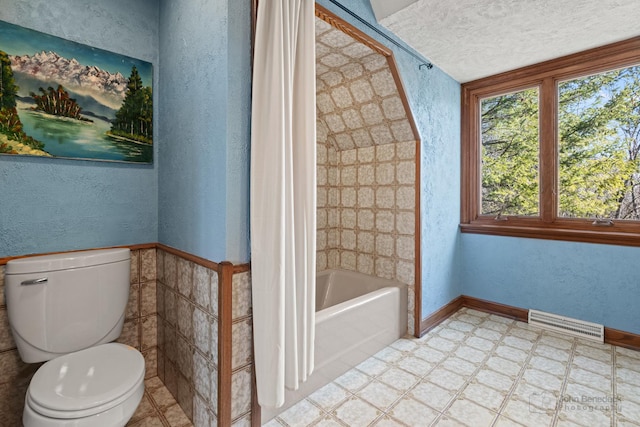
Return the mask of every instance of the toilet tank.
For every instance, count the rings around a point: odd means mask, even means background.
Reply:
[[[5,296],[11,330],[22,360],[27,363],[46,361],[61,355],[115,340],[121,333],[129,294],[130,278],[130,250],[125,248],[76,252],[24,258],[8,261],[5,268]]]

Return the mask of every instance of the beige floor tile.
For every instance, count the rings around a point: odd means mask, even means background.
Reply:
[[[354,392],[360,389],[373,380],[372,378],[361,372],[357,370],[350,370],[335,380],[335,383],[352,392]]]
[[[441,412],[451,401],[455,395],[455,391],[447,390],[433,383],[422,381],[407,394],[416,400],[429,406]]]
[[[575,350],[576,354],[593,359],[595,359],[608,364],[611,364],[612,356],[613,351],[611,345],[602,345],[602,347],[595,347],[582,343],[576,345]]]
[[[558,376],[564,376],[566,373],[566,365],[562,363],[552,359],[536,355],[532,357],[529,361],[529,366],[538,370],[551,374]]]
[[[474,335],[466,339],[465,344],[476,349],[486,353],[492,350],[496,342],[483,338]]]
[[[487,356],[487,352],[476,349],[469,345],[462,345],[453,352],[458,357],[472,363],[476,364],[482,362]]]
[[[633,385],[640,386],[640,372],[626,368],[620,368],[616,370],[617,372],[617,380]]]
[[[185,414],[178,404],[174,404],[163,411],[163,415],[171,427],[187,427],[192,425],[190,421]]]
[[[386,348],[375,354],[374,357],[385,362],[389,363],[393,363],[399,360],[405,356],[402,352],[391,347],[386,347]]]
[[[383,416],[374,422],[373,426],[378,427],[406,427],[407,425],[401,422],[396,420],[389,416]]]
[[[494,370],[506,374],[504,375],[514,376],[518,375],[523,366],[515,362],[494,355],[487,360],[486,366]]]
[[[495,342],[499,341],[502,337],[502,333],[500,332],[484,328],[480,328],[478,329],[474,330],[473,335],[483,338],[484,338],[490,341]]]
[[[402,359],[396,363],[396,366],[417,376],[421,377],[427,374],[435,365],[424,360],[420,358],[412,356],[409,356]]]
[[[440,364],[440,366],[449,370],[457,373],[464,376],[469,376],[477,370],[480,365],[472,363],[457,357],[452,356],[447,359]]]
[[[548,391],[552,391],[560,390],[562,386],[563,380],[559,377],[545,372],[537,369],[530,368],[525,370],[521,378],[528,383]]]
[[[131,423],[127,424],[127,426],[132,427],[163,427],[164,425],[162,421],[160,416],[156,415],[152,415],[154,416],[147,417],[132,424]]]
[[[483,320],[483,318],[477,316],[470,313],[465,313],[456,317],[457,320],[465,322],[475,326],[479,325]]]
[[[366,401],[374,406],[384,412],[392,406],[404,393],[393,388],[383,383],[377,381],[373,381],[356,393],[356,396]]]
[[[457,346],[456,342],[452,341],[453,340],[446,339],[440,336],[435,336],[427,342],[427,346],[431,348],[439,351],[444,353],[448,353],[455,349]]]
[[[370,376],[374,377],[382,373],[389,368],[389,365],[385,362],[381,360],[374,357],[369,358],[355,367],[365,373]]]
[[[621,416],[625,419],[630,420],[636,422],[640,422],[640,404],[630,401],[622,402],[618,406],[617,414]]]
[[[503,416],[499,416],[496,421],[494,425],[494,427],[524,427],[523,424],[517,423]]]
[[[573,338],[569,338],[558,334],[547,332],[545,331],[539,341],[539,343],[551,346],[560,349],[565,350],[569,350],[572,348],[574,340]]]
[[[420,378],[410,373],[398,368],[393,367],[395,368],[391,368],[378,377],[378,380],[404,393],[417,383],[420,379]]]
[[[541,427],[550,426],[553,421],[553,411],[544,411],[530,404],[529,402],[515,399],[510,399],[501,414],[512,420],[527,426],[536,427]]]
[[[382,412],[363,400],[355,397],[351,398],[336,408],[332,413],[335,417],[350,426],[354,427],[367,426],[383,414]]]
[[[278,416],[278,418],[285,422],[287,424],[293,426],[307,426],[318,420],[324,416],[323,411],[305,399],[301,401]]]
[[[528,351],[525,351],[508,345],[500,344],[493,353],[505,359],[518,363],[522,363],[527,359],[529,355]]]
[[[560,349],[543,343],[539,343],[536,347],[534,351],[535,354],[552,359],[558,361],[562,363],[567,363],[570,357],[570,351],[568,350]]]
[[[506,336],[502,341],[502,343],[508,346],[525,351],[530,351],[533,346],[533,342],[528,340],[523,339],[515,336]]]
[[[606,393],[611,393],[611,380],[610,376],[604,376],[593,373],[593,372],[578,368],[574,366],[571,370],[568,377],[570,381],[579,383],[584,384],[599,391]]]
[[[447,340],[451,341],[454,346],[458,342],[463,341],[467,333],[452,329],[448,328],[440,330],[437,335]]]
[[[315,424],[314,423],[313,427],[344,427],[344,424],[335,419],[334,417],[327,415]]]
[[[640,371],[640,360],[632,357],[620,354],[616,358],[616,366],[620,367],[635,371]]]
[[[341,387],[334,383],[330,383],[311,394],[308,398],[322,409],[328,412],[336,406],[352,395]]]
[[[514,385],[515,379],[491,369],[485,367],[478,372],[475,377],[475,381],[493,388],[497,390],[508,390]]]
[[[480,325],[484,330],[484,328],[489,329],[500,334],[501,334],[505,333],[508,329],[508,325],[505,324],[500,322],[497,322],[493,320],[486,320]]]
[[[445,353],[430,347],[423,347],[416,349],[412,354],[417,357],[425,360],[432,363],[438,363],[445,359],[446,355]]]
[[[466,333],[471,331],[475,328],[475,324],[465,322],[458,318],[458,319],[455,320],[449,323],[448,327],[454,329],[463,333]]]
[[[615,350],[617,354],[622,355],[640,360],[640,351],[636,350],[629,349],[622,347],[616,347]]]
[[[478,383],[471,383],[463,390],[462,397],[463,397],[493,411],[498,411],[506,397],[507,393],[495,390]]]
[[[463,386],[466,381],[465,377],[440,367],[438,367],[431,372],[425,379],[445,389],[453,391],[457,391]]]
[[[497,413],[468,400],[464,399],[457,399],[444,414],[445,416],[450,417],[465,424],[472,427],[479,426],[490,426],[493,421],[497,416]]]
[[[439,419],[435,425],[438,427],[467,427],[466,425],[454,419],[444,416]]]
[[[411,339],[402,338],[398,340],[391,344],[391,348],[392,347],[400,351],[406,352],[410,352],[416,349],[418,345],[415,340]]]
[[[390,410],[387,414],[410,426],[422,425],[427,426],[437,418],[440,414],[440,413],[422,403],[410,398],[403,399]]]
[[[602,361],[579,355],[575,355],[573,361],[573,365],[600,375],[607,376],[611,375],[612,369],[611,362],[607,363]]]
[[[631,401],[640,404],[640,386],[637,386],[625,383],[617,383],[616,386],[617,397],[623,402],[626,401]]]
[[[516,326],[510,332],[511,335],[518,337],[531,342],[536,341],[539,335],[539,331],[527,329],[521,327],[521,323],[517,323]],[[527,324],[522,324],[525,325]]]

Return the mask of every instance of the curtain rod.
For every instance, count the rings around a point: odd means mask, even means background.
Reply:
[[[433,63],[424,60],[424,59],[408,49],[404,46],[377,28],[340,3],[336,0],[328,0],[332,3],[347,13],[390,42],[419,61],[420,62],[419,69],[422,69],[422,67],[426,67],[428,69],[433,69]]]

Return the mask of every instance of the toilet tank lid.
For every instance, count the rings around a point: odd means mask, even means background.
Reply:
[[[106,249],[71,252],[57,254],[29,257],[11,260],[7,262],[4,273],[8,275],[15,274],[35,273],[70,269],[94,266],[122,261],[130,259],[130,250],[127,248],[115,248],[111,249]]]

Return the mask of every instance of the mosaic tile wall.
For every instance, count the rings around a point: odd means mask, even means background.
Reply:
[[[216,425],[217,417],[218,388],[217,384],[218,328],[218,275],[216,271],[204,267],[160,249],[157,252],[158,362],[158,376],[178,402],[189,419],[193,420],[195,425]]]
[[[146,369],[146,378],[157,376],[157,357],[156,338],[157,334],[156,287],[156,249],[143,249],[131,251],[131,284],[129,301],[126,310],[126,318],[122,333],[119,341],[132,346],[141,351],[145,359]],[[6,426],[21,425],[22,410],[24,406],[24,397],[31,378],[41,364],[26,364],[21,361],[10,331],[4,297],[4,266],[0,266],[0,425]]]

